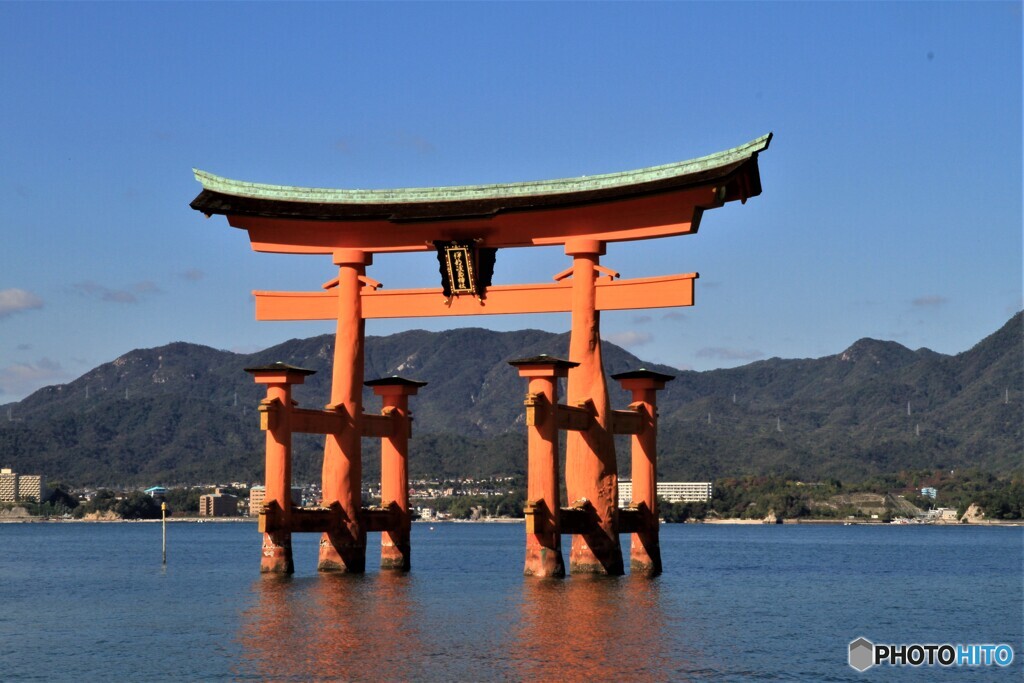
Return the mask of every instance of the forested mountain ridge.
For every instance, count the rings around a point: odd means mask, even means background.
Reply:
[[[659,396],[661,478],[702,480],[748,474],[784,474],[810,479],[834,477],[851,481],[908,468],[960,468],[972,465],[999,474],[1022,467],[1024,362],[1021,313],[968,351],[950,356],[923,349],[913,351],[894,342],[862,339],[840,353],[816,359],[770,359],[731,369],[694,372],[644,362],[611,343],[603,344],[607,375],[642,367],[678,376]],[[243,368],[279,361],[318,371],[294,392],[301,406],[319,408],[328,402],[334,339],[331,335],[292,340],[253,354],[244,355],[181,342],[129,352],[65,385],[46,387],[19,402],[0,406],[0,464],[80,485],[184,483],[261,479],[263,441],[254,410],[263,393]],[[417,330],[366,339],[366,379],[396,374],[429,382],[410,403],[416,418],[410,458],[411,475],[476,476],[521,473],[525,470],[525,432],[521,421],[525,383],[506,361],[544,353],[566,357],[569,335],[530,330],[503,333],[471,328],[436,333]],[[297,438],[296,480],[319,479],[321,437]],[[377,472],[376,443],[364,441],[366,475]],[[629,397],[609,379],[613,407],[625,407]],[[628,440],[619,439],[620,472],[628,477]],[[380,401],[367,390],[364,402],[366,412],[379,411]]]

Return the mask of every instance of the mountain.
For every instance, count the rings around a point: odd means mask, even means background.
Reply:
[[[664,479],[703,480],[748,474],[784,474],[810,479],[833,477],[850,481],[909,468],[950,469],[974,466],[999,474],[1022,467],[1024,364],[1021,313],[967,352],[951,356],[924,349],[913,351],[893,342],[862,338],[841,353],[817,359],[769,359],[736,368],[703,372],[682,371],[643,361],[607,341],[603,348],[608,375],[642,367],[678,376],[660,395],[659,471]],[[261,479],[263,439],[254,410],[263,393],[243,368],[280,361],[318,371],[294,392],[301,406],[317,408],[328,403],[334,338],[325,335],[289,341],[248,356],[180,342],[153,349],[136,350],[94,369],[69,384],[46,387],[19,402],[0,406],[0,464],[80,485],[165,484]],[[417,330],[366,339],[366,379],[397,374],[429,382],[410,403],[416,419],[410,457],[411,476],[479,476],[525,473],[525,433],[522,425],[524,382],[506,361],[544,353],[566,357],[569,336],[531,330],[501,333],[481,329],[461,329],[435,333]],[[318,481],[323,437],[305,435],[296,438],[295,479]],[[364,468],[369,478],[379,472],[378,444],[369,438],[364,442]],[[618,438],[620,472],[629,476],[629,438]],[[609,379],[613,407],[625,407],[630,398]],[[363,397],[366,412],[379,411],[380,401],[368,390]]]

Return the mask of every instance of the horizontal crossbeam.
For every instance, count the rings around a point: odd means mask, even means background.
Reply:
[[[388,290],[363,289],[361,293],[363,319],[372,319],[567,312],[572,311],[572,281],[566,280],[550,284],[535,284],[496,286],[488,288],[484,300],[465,295],[446,300],[440,289]],[[691,306],[694,302],[694,280],[700,276],[696,273],[624,280],[599,278],[596,283],[596,310],[623,310]],[[335,320],[338,315],[338,298],[334,292],[287,292],[255,291],[256,319],[264,321],[306,320]]]
[[[559,430],[576,431],[585,431],[589,429],[593,420],[593,413],[591,407],[575,406],[569,406],[560,404],[556,406],[556,425]]]
[[[285,524],[280,509],[265,509],[260,512],[258,519],[258,530],[262,533],[271,533],[277,531],[288,531],[296,533],[316,533],[333,532],[341,529],[344,523],[343,514],[340,508],[307,508],[293,507],[290,512],[290,523]],[[364,508],[359,510],[359,518],[365,530],[370,532],[395,531],[402,527],[402,510],[387,508]]]
[[[613,434],[640,434],[643,428],[642,414],[636,410],[613,410],[611,413],[611,430]]]

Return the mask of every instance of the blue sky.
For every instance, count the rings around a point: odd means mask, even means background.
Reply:
[[[379,188],[525,181],[620,171],[703,156],[774,131],[772,147],[760,157],[763,195],[707,213],[698,235],[609,247],[603,263],[629,277],[699,271],[695,308],[604,314],[602,334],[644,359],[699,371],[767,358],[833,355],[865,335],[956,354],[995,330],[1022,306],[1022,20],[1020,3],[734,3],[602,4],[0,3],[0,404],[19,399],[41,386],[65,382],[134,348],[186,341],[244,352],[333,330],[330,323],[255,323],[252,289],[313,290],[336,274],[329,258],[255,254],[243,232],[187,208],[199,189],[190,169],[266,183],[354,188]],[[568,330],[567,315],[369,321],[368,334],[462,326]],[[500,251],[495,283],[544,282],[569,264],[559,249]],[[368,273],[389,288],[437,286],[436,261],[422,254],[378,257]]]

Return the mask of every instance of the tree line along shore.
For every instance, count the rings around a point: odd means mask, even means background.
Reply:
[[[961,521],[967,514],[971,523],[1024,520],[1024,472],[1002,477],[977,470],[945,471],[918,471],[874,477],[856,484],[845,484],[837,479],[810,482],[779,476],[749,476],[716,480],[711,500],[700,502],[660,502],[659,512],[664,522],[779,521],[887,522],[897,520]],[[99,489],[86,498],[62,482],[49,482],[46,500],[0,503],[0,520],[35,518],[104,520],[160,519],[162,502],[142,491]],[[513,480],[507,493],[499,495],[452,495],[412,501],[415,516],[438,521],[522,518],[525,501],[525,481]],[[199,518],[199,498],[214,489],[190,486],[168,488],[164,497],[170,518]],[[221,487],[221,490],[247,500],[248,490]],[[938,508],[944,511],[944,520],[935,519]],[[380,502],[371,498],[365,501],[369,506]]]

